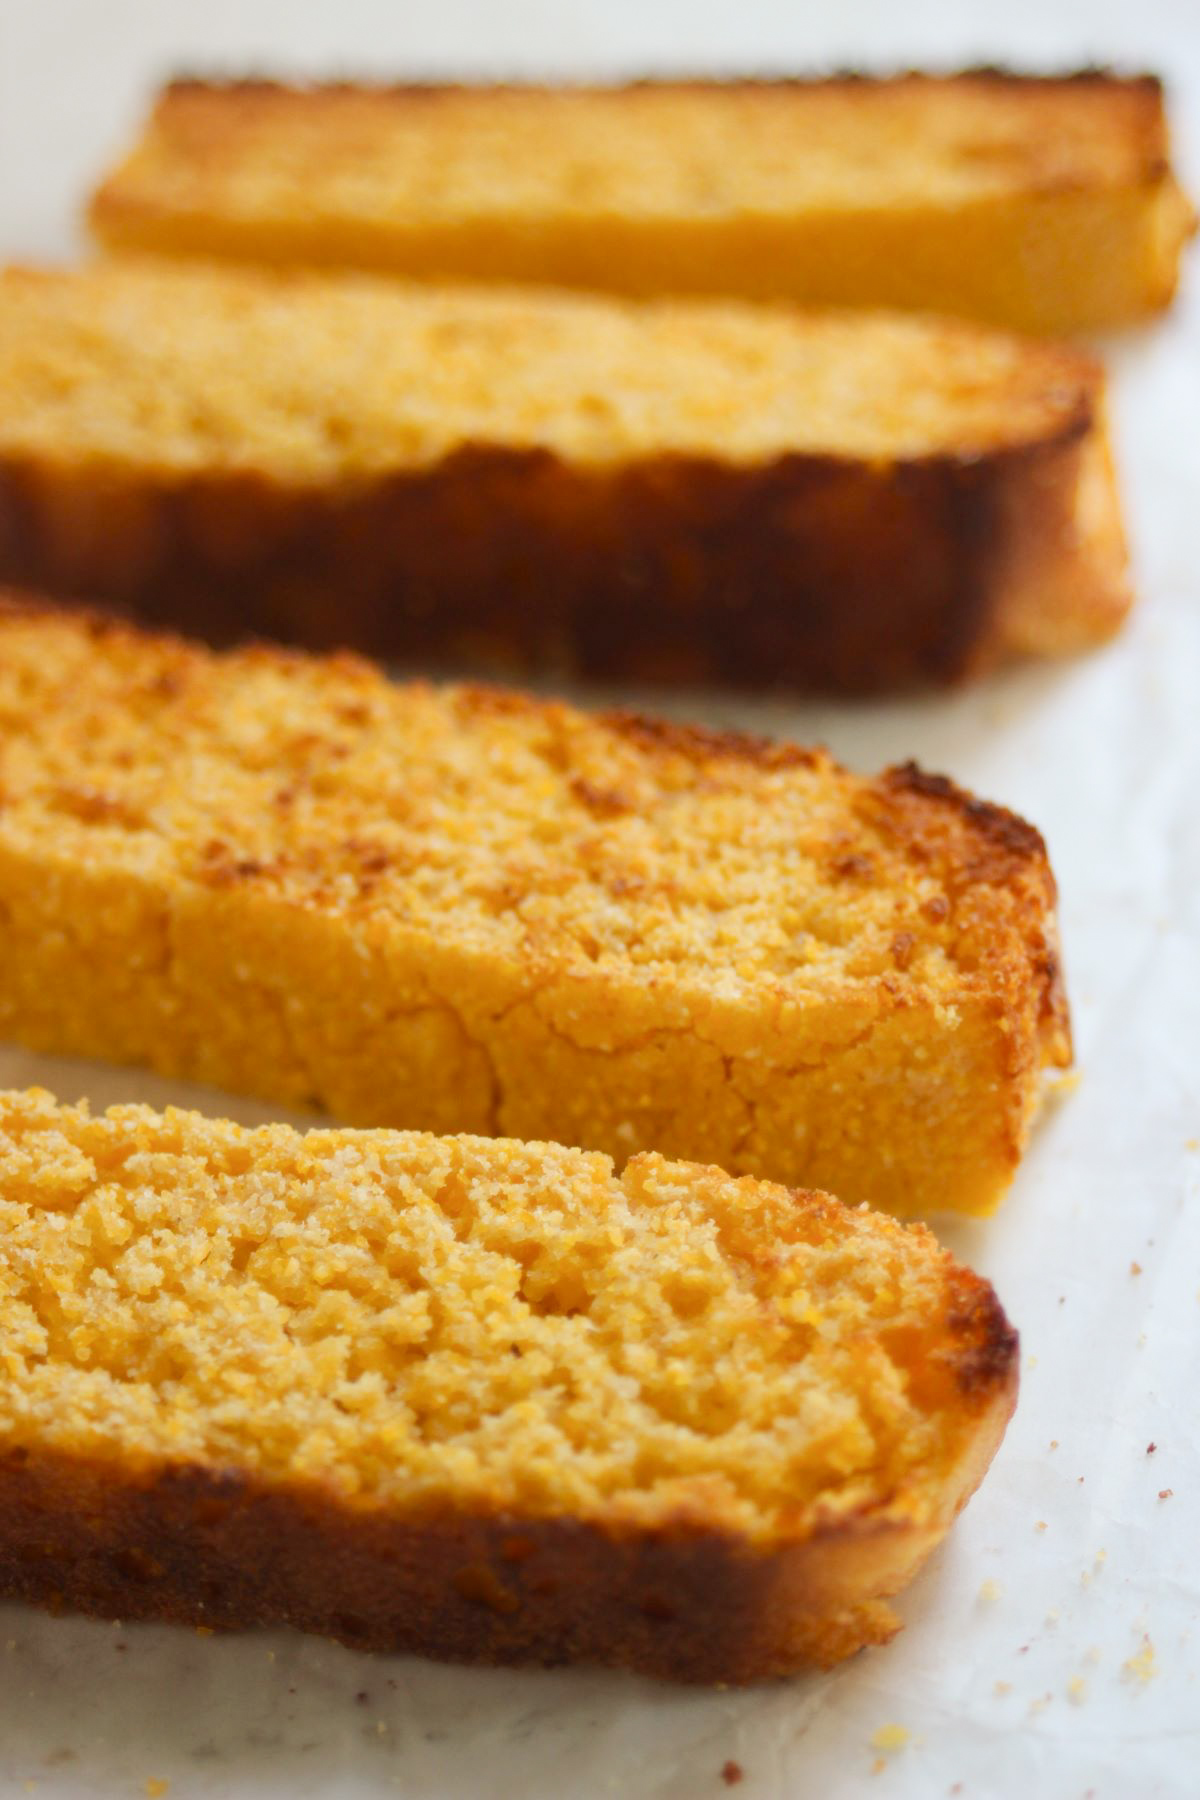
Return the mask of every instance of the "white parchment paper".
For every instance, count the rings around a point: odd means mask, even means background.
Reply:
[[[826,741],[845,761],[868,770],[909,755],[1024,813],[1044,828],[1061,882],[1063,931],[1082,1079],[1049,1110],[1005,1208],[992,1222],[946,1228],[952,1247],[993,1279],[1024,1340],[1022,1403],[994,1469],[943,1551],[900,1603],[908,1627],[895,1643],[828,1674],[746,1692],[692,1692],[608,1674],[469,1671],[360,1655],[288,1633],[225,1638],[0,1610],[0,1792],[62,1800],[142,1794],[292,1800],[314,1794],[540,1800],[597,1793],[688,1800],[733,1789],[747,1800],[805,1796],[1189,1796],[1200,1794],[1200,1447],[1196,1430],[1200,1327],[1200,308],[1194,280],[1169,320],[1104,348],[1113,363],[1119,448],[1142,600],[1119,643],[1070,665],[1029,669],[956,697],[869,706],[755,706],[697,696],[675,710]],[[433,8],[344,0],[337,7],[278,0],[0,0],[0,251],[7,258],[71,253],[76,212],[94,172],[131,130],[152,83],[174,68],[575,73],[1002,60],[1046,68],[1102,59],[1158,68],[1170,79],[1179,158],[1194,194],[1200,192],[1200,7],[1195,0],[994,0],[705,5],[699,0],[442,0]],[[0,1085],[41,1081],[66,1097],[178,1099],[254,1122],[268,1110],[142,1076],[0,1051]]]

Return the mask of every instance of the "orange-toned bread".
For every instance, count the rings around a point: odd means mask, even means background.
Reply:
[[[250,1130],[183,1112],[122,1106],[94,1119],[38,1090],[0,1095],[0,1596],[98,1613],[228,1627],[286,1622],[368,1648],[488,1662],[598,1660],[675,1678],[739,1683],[840,1659],[898,1627],[887,1603],[936,1545],[985,1472],[1016,1398],[1016,1338],[988,1285],[950,1259],[929,1233],[829,1199],[642,1154],[617,1177],[608,1158],[547,1145],[386,1132]]]
[[[1125,548],[1106,435],[1102,371],[1083,354],[954,323],[875,315],[817,316],[700,302],[646,306],[529,291],[409,288],[370,278],[291,277],[143,260],[70,271],[11,270],[0,278],[0,579],[122,603],[150,619],[221,641],[253,635],[487,670],[861,690],[958,679],[1020,654],[1072,652],[1110,636],[1130,603]]]
[[[138,1063],[293,1105],[313,1104],[351,1123],[558,1140],[624,1158],[645,1149],[833,1192],[902,1213],[991,1211],[1013,1177],[1048,1067],[1070,1060],[1067,1016],[1056,951],[1054,883],[1040,836],[1028,824],[908,765],[871,780],[841,770],[826,753],[617,713],[601,717],[499,691],[393,686],[367,664],[259,649],[222,656],[102,620],[8,603],[0,620],[0,1031],[37,1048]]]
[[[90,210],[93,230],[109,249],[378,270],[417,279],[540,282],[634,295],[685,294],[950,312],[1032,332],[1071,333],[1122,325],[1167,305],[1194,216],[1172,173],[1160,82],[1094,72],[1058,79],[983,73],[773,82],[650,82],[622,88],[284,86],[268,82],[177,82],[163,91],[136,147],[98,190]]]

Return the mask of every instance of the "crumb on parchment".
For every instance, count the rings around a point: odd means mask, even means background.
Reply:
[[[1003,1592],[1002,1584],[993,1579],[988,1579],[982,1582],[978,1592],[978,1599],[984,1603],[992,1603],[999,1599]]]
[[[898,1752],[907,1746],[911,1740],[911,1732],[901,1724],[889,1723],[881,1726],[873,1734],[870,1741],[872,1748],[886,1754]]]
[[[1149,1634],[1143,1634],[1141,1647],[1135,1654],[1126,1660],[1122,1666],[1122,1673],[1125,1679],[1145,1685],[1158,1674],[1158,1669],[1155,1650]]]

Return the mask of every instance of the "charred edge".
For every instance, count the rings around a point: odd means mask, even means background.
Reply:
[[[174,96],[200,92],[225,95],[300,97],[366,94],[417,99],[467,94],[601,94],[654,91],[797,90],[835,86],[880,88],[912,82],[946,85],[959,81],[981,81],[1042,92],[1059,86],[1137,89],[1159,98],[1165,92],[1162,76],[1150,71],[1120,69],[1112,65],[1092,64],[1056,71],[1030,72],[999,64],[984,63],[943,70],[910,67],[880,71],[854,66],[837,66],[787,75],[738,71],[725,75],[679,73],[667,75],[614,77],[610,82],[578,82],[566,77],[548,81],[499,80],[449,81],[432,75],[427,79],[391,82],[350,76],[328,81],[296,82],[265,74],[237,76],[183,70],[169,80],[160,92],[160,106]]]
[[[1029,859],[1046,860],[1047,854],[1045,842],[1040,832],[1026,820],[1005,808],[976,798],[944,776],[925,772],[913,760],[886,770],[881,779],[887,789],[895,793],[910,793],[947,804],[959,810],[970,825],[995,844],[1016,855]]]
[[[629,741],[648,755],[677,753],[696,763],[712,760],[739,760],[770,770],[799,767],[818,768],[826,762],[826,752],[774,740],[734,729],[716,730],[694,724],[678,723],[631,709],[615,709],[597,714],[597,723]]]
[[[1060,1026],[1069,1032],[1065,984],[1060,955],[1052,945],[1046,945],[1034,959],[1034,971],[1041,985],[1040,1021],[1043,1025],[1053,1027]]]
[[[965,1342],[953,1360],[956,1383],[963,1394],[973,1396],[1004,1387],[1015,1377],[1019,1353],[1019,1334],[1009,1321],[991,1285],[985,1282],[978,1282],[972,1294],[961,1294],[961,1303],[951,1309],[947,1322],[951,1333]]]

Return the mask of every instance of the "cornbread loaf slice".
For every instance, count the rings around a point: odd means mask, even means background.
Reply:
[[[636,295],[691,294],[950,312],[1032,332],[1069,333],[1122,325],[1168,304],[1194,215],[1172,172],[1160,82],[1095,72],[1051,80],[976,70],[962,75],[763,82],[654,82],[615,88],[286,86],[270,82],[175,82],[162,93],[135,149],[101,186],[90,208],[93,231],[111,249],[268,262],[358,267],[423,279],[542,282]]]
[[[1101,370],[1081,354],[956,325],[898,318],[805,318],[761,309],[632,305],[560,296],[398,288],[393,282],[283,277],[146,262],[69,272],[15,270],[0,279],[0,578],[125,603],[152,619],[221,640],[262,633],[315,647],[593,676],[863,688],[959,678],[1020,652],[1070,652],[1112,634],[1129,604],[1125,550],[1105,431]]]
[[[598,718],[500,691],[393,686],[366,664],[258,649],[221,656],[113,623],[6,604],[0,621],[0,1030],[36,1047],[140,1063],[290,1104],[319,1106],[351,1123],[560,1140],[624,1158],[645,1148],[833,1191],[899,1212],[991,1210],[1012,1178],[1047,1066],[1069,1061],[1068,1020],[1055,947],[1054,883],[1040,836],[1027,824],[909,766],[863,780],[819,752],[617,713]]]
[[[384,1132],[249,1130],[189,1113],[122,1106],[94,1119],[38,1090],[0,1097],[0,1596],[96,1612],[227,1626],[285,1622],[367,1647],[486,1662],[596,1660],[699,1681],[745,1681],[839,1659],[898,1628],[885,1600],[909,1580],[982,1478],[1016,1399],[1016,1338],[988,1285],[953,1261],[929,1234],[829,1199],[642,1154],[617,1178],[609,1158],[548,1145]]]

